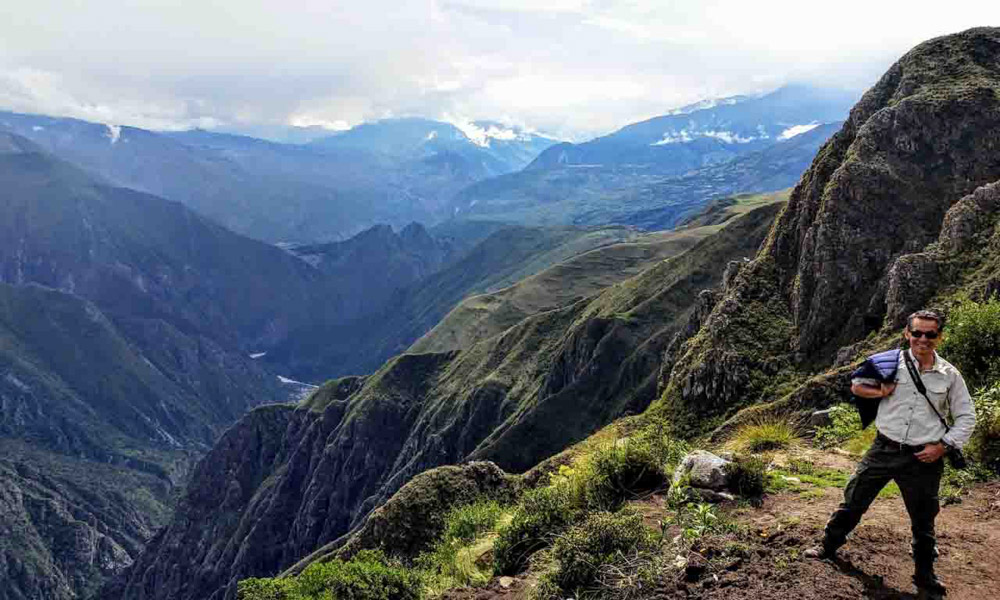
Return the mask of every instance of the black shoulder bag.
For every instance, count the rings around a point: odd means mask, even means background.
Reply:
[[[947,432],[951,430],[948,424],[926,394],[926,388],[920,376],[911,359],[908,351],[904,350],[903,353],[905,363],[913,381],[919,392],[923,395],[934,412],[941,421]],[[946,449],[945,456],[952,467],[956,469],[965,469],[967,466],[967,462],[960,449],[949,445],[945,444]]]

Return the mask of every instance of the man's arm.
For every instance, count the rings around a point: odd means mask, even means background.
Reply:
[[[961,449],[970,438],[976,425],[976,417],[972,399],[965,382],[960,373],[956,373],[955,378],[948,392],[949,407],[954,423],[948,432],[943,436],[942,441],[948,445]]]
[[[851,393],[859,397],[870,399],[878,399],[883,398],[891,394],[896,387],[896,383],[881,383],[871,379],[858,378],[852,380]]]

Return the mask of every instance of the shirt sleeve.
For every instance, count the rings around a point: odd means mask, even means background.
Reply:
[[[972,399],[962,375],[956,372],[954,382],[949,388],[948,396],[950,412],[954,421],[953,425],[947,433],[942,438],[946,444],[961,449],[970,438],[976,425],[976,417]]]
[[[858,384],[870,386],[878,388],[882,383],[877,379],[866,377],[855,377],[851,379],[851,384]]]

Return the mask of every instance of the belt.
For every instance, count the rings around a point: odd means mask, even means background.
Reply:
[[[917,445],[912,445],[902,444],[891,439],[879,432],[878,433],[876,439],[885,446],[895,451],[914,453],[920,452],[924,448],[925,444]]]

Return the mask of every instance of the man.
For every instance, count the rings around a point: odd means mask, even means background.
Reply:
[[[912,524],[912,550],[915,567],[913,580],[918,589],[942,596],[947,591],[934,572],[934,561],[937,555],[934,522],[939,510],[938,495],[946,446],[960,448],[969,440],[975,425],[975,413],[968,389],[959,371],[935,352],[944,324],[942,318],[933,311],[919,311],[909,316],[904,334],[909,348],[900,353],[895,383],[859,378],[852,380],[852,394],[879,403],[875,423],[879,433],[845,488],[844,499],[827,524],[822,544],[806,551],[803,555],[813,558],[832,558],[884,486],[892,479],[898,484]],[[955,421],[948,431],[915,384],[905,364],[903,352],[908,352],[926,388],[927,395],[946,419],[949,412]]]

